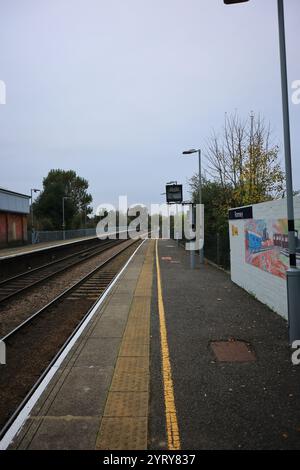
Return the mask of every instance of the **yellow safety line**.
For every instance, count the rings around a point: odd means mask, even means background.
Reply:
[[[167,334],[164,305],[163,301],[161,280],[160,267],[158,253],[158,240],[156,240],[156,257],[157,279],[158,305],[160,328],[162,363],[162,368],[164,391],[167,436],[168,442],[168,450],[180,450],[181,447],[175,401],[171,367],[168,343]]]

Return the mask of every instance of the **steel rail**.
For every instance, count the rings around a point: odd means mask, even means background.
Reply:
[[[58,260],[56,260],[20,274],[5,280],[0,283],[0,288],[6,284],[6,285],[17,280],[25,280],[30,277],[30,275],[48,268],[56,264],[64,262],[72,258],[83,257],[79,259],[73,261],[75,262],[63,266],[57,270],[47,274],[39,279],[34,280],[34,281],[27,285],[25,285],[1,298],[1,291],[0,294],[0,304],[5,302],[32,288],[69,269],[103,252],[112,247],[122,242],[119,240],[110,241],[106,242],[99,247],[92,247],[73,254],[67,256]]]

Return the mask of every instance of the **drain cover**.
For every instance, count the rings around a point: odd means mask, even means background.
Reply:
[[[227,341],[214,341],[211,343],[211,347],[215,355],[217,360],[221,362],[252,362],[256,361],[256,357],[254,353],[246,342],[233,340]]]

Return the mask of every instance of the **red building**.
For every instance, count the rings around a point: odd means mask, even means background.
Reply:
[[[0,187],[0,247],[4,247],[23,244],[27,243],[27,218],[30,211],[30,196],[18,193]]]

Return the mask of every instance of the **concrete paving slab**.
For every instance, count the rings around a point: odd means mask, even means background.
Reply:
[[[126,324],[127,318],[127,313],[126,316],[110,317],[106,317],[101,319],[94,328],[90,335],[91,338],[96,337],[100,338],[111,337],[120,338],[123,336]]]
[[[48,415],[53,416],[71,415],[72,416],[102,416],[107,394],[110,384],[114,367],[98,367],[90,366],[88,367],[73,367],[66,378],[57,396],[54,400],[47,413]]]
[[[132,269],[126,273],[124,274],[123,279],[127,281],[133,281],[137,282],[137,279],[141,271],[142,267],[142,262],[140,262],[140,265]]]
[[[88,338],[76,361],[76,366],[100,366],[98,367],[114,366],[116,361],[120,344],[120,338]]]
[[[99,428],[99,418],[81,417],[72,417],[68,416],[58,417],[52,417],[50,416],[43,419],[42,423],[39,428],[38,433],[33,438],[28,448],[31,450],[94,450],[97,436]]]
[[[122,283],[119,284],[116,290],[116,293],[119,294],[123,294],[123,293],[127,294],[134,291],[136,286],[136,280],[134,279],[126,280],[128,279],[122,279]]]
[[[106,319],[106,320],[111,319],[116,319],[118,320],[127,319],[130,308],[130,304],[132,299],[131,295],[129,302],[126,302],[127,298],[127,297],[123,298],[123,302],[112,302],[107,309],[104,310],[103,313],[96,323],[98,324],[100,322]]]
[[[110,300],[110,307],[119,307],[125,305],[130,305],[132,298],[133,292],[126,292],[120,293],[117,291],[116,290]]]

